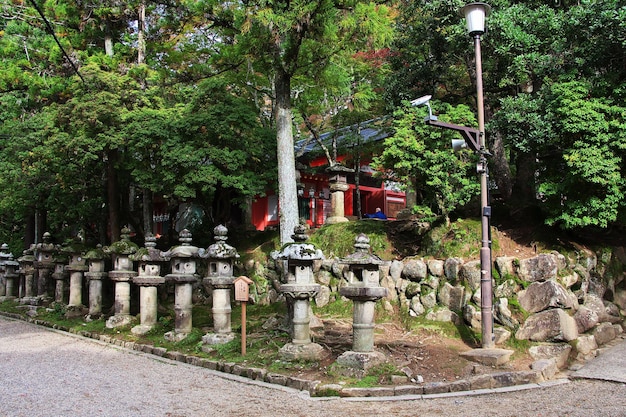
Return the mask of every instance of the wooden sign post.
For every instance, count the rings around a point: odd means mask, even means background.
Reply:
[[[234,280],[235,294],[235,300],[240,301],[242,306],[241,315],[242,334],[241,339],[241,355],[245,357],[246,351],[246,311],[247,303],[249,299],[249,285],[254,282],[245,276],[241,276]]]

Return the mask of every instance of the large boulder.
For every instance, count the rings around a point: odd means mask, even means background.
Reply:
[[[600,322],[605,322],[618,323],[622,321],[621,317],[619,315],[619,310],[616,305],[607,301],[603,301],[599,296],[595,294],[589,293],[585,298],[583,305],[596,313]]]
[[[556,278],[558,270],[556,258],[553,254],[541,254],[531,258],[520,260],[517,273],[522,280],[530,282],[545,281],[554,278]]]
[[[463,264],[463,259],[459,258],[447,258],[444,263],[444,270],[447,280],[453,283],[460,279],[459,276],[460,269]]]
[[[617,334],[615,328],[611,323],[606,322],[600,324],[593,329],[592,333],[598,345],[603,345],[611,341],[616,338]]]
[[[402,272],[404,265],[401,261],[397,260],[393,260],[390,265],[389,271],[389,275],[390,275],[394,282],[401,278]]]
[[[548,359],[554,359],[559,369],[564,368],[567,364],[572,348],[573,347],[566,343],[549,343],[533,346],[529,349],[529,353],[533,359],[537,360]]]
[[[465,288],[461,286],[452,286],[450,283],[446,282],[438,292],[438,298],[440,303],[448,308],[453,311],[461,311],[465,301]]]
[[[513,316],[508,306],[508,298],[500,298],[494,302],[494,320],[499,323],[509,328],[513,328],[518,327],[519,323]]]
[[[444,265],[444,261],[442,260],[432,259],[427,261],[428,270],[431,275],[438,277],[443,277],[445,274]]]
[[[462,265],[459,271],[459,278],[462,283],[466,283],[473,292],[480,288],[481,282],[481,265],[479,260],[477,261],[471,261],[466,263]]]
[[[482,327],[481,324],[482,319],[481,312],[477,308],[470,304],[466,304],[463,308],[463,318],[466,324],[470,325],[474,331],[480,331]]]
[[[579,333],[584,333],[591,329],[599,323],[599,318],[597,313],[593,310],[585,306],[581,306],[576,312],[574,316],[578,329]]]
[[[515,266],[518,261],[515,257],[504,256],[502,257],[497,257],[494,262],[495,267],[501,277],[503,277],[506,275],[515,275]]]
[[[568,342],[578,337],[578,330],[574,318],[570,316],[562,309],[551,309],[534,314],[530,316],[516,334],[516,338],[519,339],[543,342],[545,341],[554,342]]]
[[[420,301],[423,306],[427,309],[431,309],[435,307],[437,305],[436,292],[435,290],[431,290],[427,291],[422,291],[421,295],[420,296]]]
[[[428,272],[426,263],[421,260],[417,260],[413,259],[406,262],[402,271],[402,276],[407,279],[414,282],[419,282],[425,278],[426,278]]]
[[[576,339],[573,344],[577,352],[576,360],[587,360],[592,358],[596,356],[598,347],[594,335],[582,335]]]
[[[564,308],[568,309],[577,306],[577,300],[573,293],[568,292],[564,287],[555,281],[552,280],[543,282],[534,282],[525,290],[521,291],[518,295],[518,299],[522,308],[531,313],[539,312],[551,308]]]

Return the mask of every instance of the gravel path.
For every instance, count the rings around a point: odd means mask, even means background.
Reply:
[[[466,416],[471,415],[494,416],[626,416],[626,384],[598,381],[579,380],[546,388],[485,395],[430,399],[395,400],[381,399],[316,399],[298,391],[212,371],[60,332],[23,322],[0,317],[0,416],[47,416],[147,416],[151,417],[198,416],[252,416],[271,417],[294,416],[339,416],[343,417],[375,415],[404,416]]]

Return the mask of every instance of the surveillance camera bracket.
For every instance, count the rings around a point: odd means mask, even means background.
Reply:
[[[425,123],[428,125],[452,130],[459,132],[465,141],[468,147],[472,150],[476,152],[480,152],[481,150],[479,136],[480,138],[480,132],[476,129],[471,128],[452,124],[439,121],[434,118],[425,119]]]

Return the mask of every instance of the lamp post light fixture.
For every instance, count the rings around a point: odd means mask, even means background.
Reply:
[[[489,204],[487,156],[491,155],[485,147],[484,107],[480,42],[480,36],[485,33],[485,17],[489,14],[490,6],[479,2],[466,5],[459,11],[466,17],[468,33],[474,38],[476,67],[477,109],[478,129],[441,122],[433,115],[429,102],[431,96],[424,96],[412,101],[410,105],[415,106],[428,105],[429,114],[424,121],[427,125],[453,130],[459,132],[464,141],[452,140],[452,146],[455,151],[466,147],[479,154],[479,160],[477,167],[477,172],[480,176],[481,212],[481,240],[480,257],[481,279],[481,312],[482,348],[489,349],[494,348],[493,319],[493,299],[491,258],[491,239],[490,226],[491,208]]]

